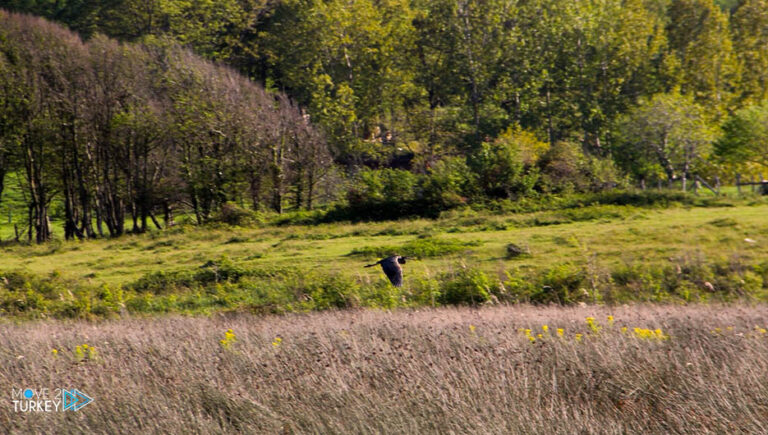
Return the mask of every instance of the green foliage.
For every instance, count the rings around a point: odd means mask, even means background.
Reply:
[[[62,21],[87,39],[84,44],[74,35],[39,21],[4,13],[0,65],[5,80],[0,90],[0,181],[8,168],[22,174],[21,149],[4,162],[4,151],[25,136],[18,128],[34,126],[35,143],[45,143],[42,176],[46,191],[58,193],[37,203],[52,203],[51,215],[67,220],[65,238],[97,235],[87,218],[72,223],[73,215],[117,216],[108,226],[110,235],[122,234],[127,207],[139,211],[133,231],[146,231],[147,219],[162,210],[193,207],[198,224],[214,219],[249,226],[259,219],[226,203],[248,204],[254,210],[309,209],[345,198],[332,219],[362,220],[437,215],[447,209],[499,199],[522,199],[545,193],[587,192],[626,186],[626,173],[645,181],[686,179],[714,168],[706,164],[718,119],[748,103],[757,105],[766,96],[763,0],[716,5],[712,0],[676,0],[662,3],[639,0],[610,0],[600,3],[539,0],[525,2],[420,0],[290,1],[273,2],[223,1],[132,0],[81,2],[6,2],[5,7]],[[81,167],[91,142],[106,156],[135,156],[136,173],[97,180],[116,192],[109,202],[95,201],[95,188],[74,194],[85,176],[69,175],[70,168]],[[205,58],[227,63],[265,88],[179,49],[187,46]],[[52,64],[37,94],[19,71],[44,71]],[[22,43],[16,41],[23,27],[38,27],[38,37]],[[129,197],[133,203],[121,210],[91,210],[104,204],[123,204]],[[85,113],[78,105],[110,108],[106,113]],[[114,89],[121,92],[77,94],[76,89]],[[142,44],[120,46],[99,33]],[[44,113],[32,123],[17,118],[23,113]],[[43,232],[44,209],[35,228]],[[63,133],[62,125],[74,125],[75,131]],[[343,170],[327,169],[333,159]],[[88,167],[83,172],[101,174],[103,170]],[[43,95],[42,103],[23,96]],[[346,179],[328,174],[355,174]]]
[[[231,202],[229,202],[222,205],[221,207],[212,218],[211,221],[223,223],[234,226],[251,226],[259,224],[263,222],[260,216],[256,212],[241,207]]]
[[[531,194],[538,178],[538,173],[531,167],[525,168],[521,154],[516,144],[502,141],[491,143],[483,142],[475,152],[469,157],[469,166],[477,175],[477,182],[479,187],[485,195],[491,198],[512,198]]]
[[[634,301],[675,302],[699,302],[745,300],[765,301],[768,297],[768,264],[737,256],[708,258],[698,251],[669,258],[668,262],[650,263],[641,260],[603,267],[598,264],[582,264],[572,261],[556,263],[539,268],[517,267],[504,271],[504,279],[498,280],[480,268],[461,265],[430,277],[408,276],[404,288],[394,288],[384,279],[369,282],[346,274],[315,269],[247,266],[224,258],[207,262],[203,266],[160,273],[149,273],[123,288],[65,279],[58,273],[42,276],[20,271],[3,273],[0,282],[0,314],[23,318],[109,318],[129,313],[138,314],[184,312],[205,313],[222,310],[236,310],[266,313],[367,307],[386,308],[447,305],[474,305],[486,303],[528,303],[569,305],[582,302],[624,303]]]
[[[740,86],[736,89],[740,102],[758,104],[768,98],[768,52],[765,48],[768,44],[768,34],[765,30],[768,25],[768,0],[743,0],[738,2],[737,7],[731,18],[731,30],[733,38],[733,46],[741,68]]]
[[[670,3],[667,13],[669,20],[667,27],[667,38],[670,51],[679,65],[679,84],[682,92],[692,97],[707,112],[711,114],[722,113],[728,106],[732,97],[731,92],[739,85],[738,68],[733,51],[728,19],[728,14],[715,5],[713,0],[675,0]]]
[[[619,121],[618,127],[621,137],[616,153],[625,169],[635,172],[637,178],[657,179],[663,175],[670,181],[691,179],[698,170],[703,159],[707,157],[717,133],[708,123],[702,108],[694,102],[692,97],[686,97],[677,92],[667,94],[659,94],[648,100],[644,100]]]
[[[768,168],[768,100],[759,105],[748,106],[737,111],[727,118],[722,126],[723,136],[715,143],[715,150],[718,156],[734,164],[744,166],[756,165],[763,168]]]
[[[464,158],[456,157],[450,157],[439,161],[430,167],[429,174],[423,184],[423,196],[425,203],[433,205],[441,210],[451,209],[467,203],[470,196],[474,193],[476,176],[471,171]]]
[[[491,300],[494,284],[488,276],[480,270],[472,269],[462,266],[456,272],[446,274],[443,278],[439,300],[441,303],[449,305],[477,305]]]
[[[358,296],[359,288],[355,282],[348,278],[336,275],[322,277],[317,280],[310,280],[303,292],[311,298],[313,309],[346,308],[352,307],[360,304],[354,300]]]

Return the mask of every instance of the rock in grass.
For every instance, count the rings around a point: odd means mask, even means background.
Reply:
[[[509,243],[506,247],[506,254],[507,258],[513,258],[518,257],[522,255],[529,254],[529,249],[521,247],[513,243]]]

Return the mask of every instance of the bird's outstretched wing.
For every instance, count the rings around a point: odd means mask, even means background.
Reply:
[[[381,264],[383,270],[392,284],[396,287],[401,287],[403,282],[403,274],[402,269],[398,263],[396,259],[393,261],[382,261]]]

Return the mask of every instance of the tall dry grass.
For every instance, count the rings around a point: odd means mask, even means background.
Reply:
[[[768,433],[768,336],[754,327],[766,328],[768,306],[694,306],[688,307],[628,306],[615,308],[585,307],[563,308],[510,307],[386,312],[372,311],[324,313],[280,317],[220,316],[209,318],[172,317],[87,323],[57,321],[0,325],[0,395],[7,397],[0,407],[0,433],[613,433]],[[10,401],[11,388],[78,388],[96,400],[78,412],[23,414],[13,412]],[[631,333],[633,327],[660,329],[672,338],[663,340],[637,338]],[[96,353],[77,362],[76,345],[95,346]],[[592,336],[584,319],[592,315],[603,329]],[[535,344],[518,329],[530,328]],[[230,328],[236,337],[221,343]],[[607,315],[614,315],[614,325],[608,326]],[[564,328],[564,338],[557,337],[557,328]],[[576,333],[585,334],[580,342],[574,339]]]

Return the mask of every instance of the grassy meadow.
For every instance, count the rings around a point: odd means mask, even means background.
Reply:
[[[759,433],[768,431],[768,332],[768,201],[758,198],[682,198],[631,205],[616,201],[589,202],[556,209],[459,211],[444,213],[440,218],[378,222],[301,224],[317,217],[294,215],[249,226],[179,225],[165,231],[102,240],[3,245],[0,287],[0,393],[23,388],[76,388],[96,400],[78,412],[18,413],[10,406],[0,406],[0,430],[9,433],[127,433]],[[417,257],[405,265],[405,286],[392,288],[379,269],[362,266],[392,252]]]
[[[750,199],[722,199],[693,204],[674,203],[648,207],[596,203],[578,207],[522,213],[465,210],[444,213],[440,218],[377,222],[316,224],[272,223],[248,227],[179,225],[168,230],[113,239],[63,242],[59,240],[43,245],[6,244],[2,249],[4,278],[0,298],[0,308],[6,315],[30,318],[60,317],[69,318],[113,317],[127,313],[208,313],[222,310],[278,313],[333,308],[377,307],[386,308],[505,302],[559,303],[694,302],[768,299],[768,202],[757,197]],[[363,269],[363,265],[394,252],[416,258],[405,265],[405,287],[393,289],[378,268]],[[506,249],[512,242],[523,254],[511,256]]]
[[[8,433],[99,433],[663,433],[763,433],[768,431],[768,343],[766,306],[693,305],[685,306],[636,305],[611,307],[506,307],[331,311],[283,316],[226,315],[97,321],[36,321],[4,326],[0,341],[0,391],[26,387],[77,388],[95,400],[78,412],[14,413],[9,405],[0,407],[0,426]]]

